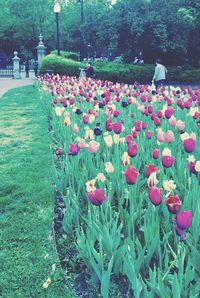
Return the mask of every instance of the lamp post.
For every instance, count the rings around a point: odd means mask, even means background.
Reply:
[[[87,46],[87,53],[88,61],[90,59],[91,53],[90,48],[91,50],[91,45],[90,42]]]
[[[61,10],[60,4],[57,1],[54,6],[54,12],[56,16],[56,30],[57,46],[57,53],[60,57],[60,42],[59,27],[59,14]]]
[[[84,39],[83,30],[81,27],[81,40],[80,55],[80,60],[82,61],[84,57]],[[81,26],[83,25],[84,21],[84,17],[83,4],[83,0],[77,0],[77,3],[80,3],[80,14]]]

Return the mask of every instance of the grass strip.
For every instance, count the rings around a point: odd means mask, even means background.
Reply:
[[[53,161],[50,146],[50,141],[47,124],[44,116],[38,92],[33,86],[13,89],[6,93],[0,100],[0,297],[12,298],[13,297],[71,297],[71,291],[67,288],[62,271],[60,270],[58,258],[55,249],[51,229],[53,217],[54,203],[54,193],[52,184],[54,172],[53,171]],[[51,279],[51,281],[47,288],[45,282]]]

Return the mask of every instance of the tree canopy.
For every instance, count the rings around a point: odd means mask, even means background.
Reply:
[[[122,54],[126,62],[132,62],[139,51],[142,51],[145,62],[153,62],[156,57],[161,57],[169,64],[176,64],[188,62],[196,65],[200,59],[200,0],[118,0],[114,1],[110,0],[83,0],[84,20],[82,24],[80,16],[81,1],[73,0],[60,0],[61,9],[60,18],[60,28],[61,48],[64,50],[75,51],[79,51],[82,45],[82,36],[86,53],[88,46],[91,55],[110,55],[116,56]],[[55,48],[55,38],[56,30],[55,16],[53,12],[54,0],[48,0],[44,1],[38,0],[31,1],[25,0],[9,0],[0,2],[0,51],[11,55],[15,49],[21,53],[33,55],[38,42],[38,37],[41,32],[44,37],[44,41],[49,51]]]

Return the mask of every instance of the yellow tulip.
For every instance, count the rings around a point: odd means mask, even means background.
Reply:
[[[106,142],[107,147],[112,147],[113,143],[113,140],[111,135],[105,135],[104,138],[105,144]]]
[[[167,181],[163,181],[163,186],[166,191],[170,192],[176,189],[176,185],[174,181],[175,180],[165,180]]]
[[[108,173],[113,173],[114,172],[114,168],[111,162],[106,162],[105,165],[105,171]]]

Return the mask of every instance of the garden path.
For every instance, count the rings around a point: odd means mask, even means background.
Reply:
[[[16,80],[9,78],[1,78],[0,81],[0,98],[9,90],[15,88],[29,85],[33,85],[34,79],[34,74],[31,70],[30,72],[30,76],[29,78],[25,78],[25,74],[23,71],[21,74],[22,78],[17,80]]]

